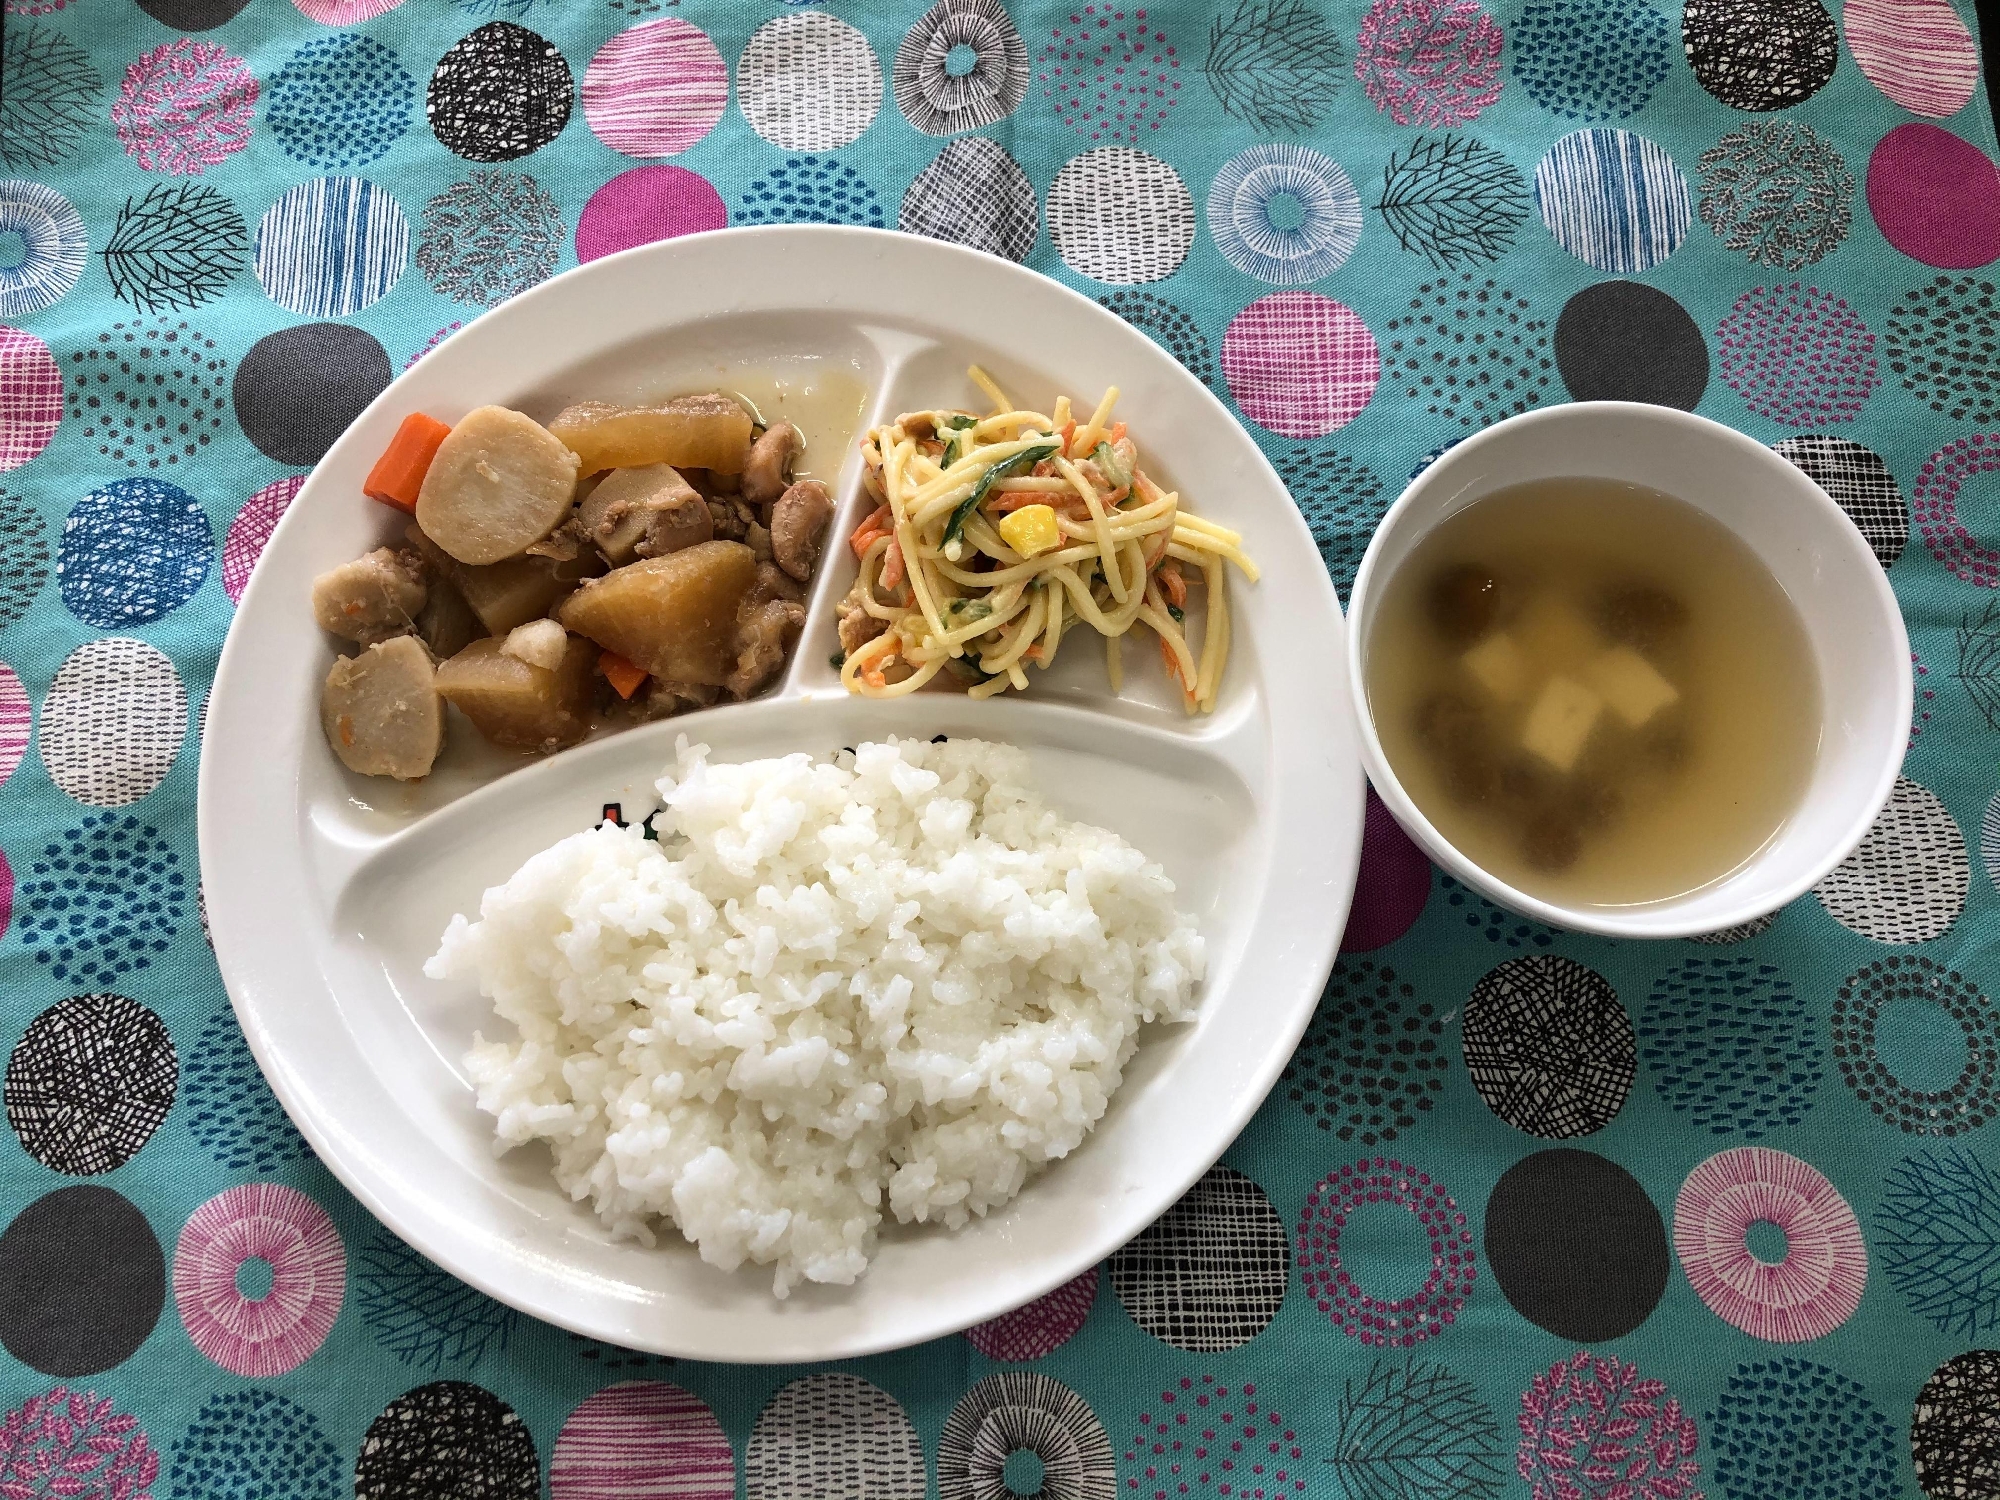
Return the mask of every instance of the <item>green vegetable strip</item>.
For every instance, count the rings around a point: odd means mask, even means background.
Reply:
[[[965,523],[1000,479],[1017,475],[1043,460],[1054,456],[1060,445],[1052,442],[1026,449],[990,466],[983,474],[970,495],[955,509],[943,534],[943,540],[946,544],[959,540]]]

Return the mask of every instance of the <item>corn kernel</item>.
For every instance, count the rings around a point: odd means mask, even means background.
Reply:
[[[1054,510],[1046,504],[1033,504],[1019,508],[999,521],[998,530],[1006,544],[1025,559],[1057,547],[1062,539]]]

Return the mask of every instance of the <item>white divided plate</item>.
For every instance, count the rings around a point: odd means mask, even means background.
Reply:
[[[1363,785],[1351,722],[1340,609],[1306,526],[1267,461],[1214,396],[1149,339],[1079,294],[1003,260],[919,238],[866,230],[787,227],[718,232],[644,247],[574,270],[478,319],[407,370],[334,445],[291,505],[258,564],[223,653],[210,708],[200,783],[201,862],[214,945],[238,1018],[271,1086],[321,1158],[365,1205],[413,1246],[464,1280],[531,1315],[622,1346],[714,1361],[808,1361],[850,1356],[938,1337],[1006,1312],[1092,1267],[1172,1205],[1230,1143],[1268,1093],[1313,1011],[1344,923],[1359,855]],[[621,805],[629,822],[656,806],[651,785],[684,733],[724,760],[833,749],[870,737],[944,734],[1008,740],[1028,749],[1040,788],[1069,815],[1108,825],[1164,864],[1208,939],[1211,966],[1195,1023],[1151,1029],[1097,1132],[1006,1208],[956,1234],[889,1228],[868,1274],[850,1288],[803,1286],[779,1303],[762,1267],[726,1274],[704,1264],[669,1226],[658,1249],[617,1241],[555,1186],[543,1147],[496,1158],[460,1063],[474,1030],[494,1024],[478,993],[421,975],[444,925],[533,852]],[[434,775],[413,788],[349,775],[322,742],[316,698],[333,652],[306,603],[314,574],[399,535],[402,516],[361,497],[362,477],[410,411],[453,422],[474,406],[499,402],[545,420],[568,402],[732,387],[824,408],[826,391],[866,389],[864,428],[906,410],[979,401],[963,371],[976,360],[1027,403],[1045,408],[1060,388],[1084,404],[1113,383],[1148,465],[1201,513],[1240,531],[1264,578],[1230,583],[1237,627],[1226,685],[1213,717],[1185,718],[1150,649],[1130,647],[1124,698],[1109,696],[1102,653],[1079,639],[1029,695],[975,702],[944,692],[879,703],[847,697],[831,668],[835,604],[852,582],[852,553],[830,544],[800,649],[768,696],[600,739],[538,763],[482,751],[461,720]],[[837,476],[836,538],[858,520],[858,457],[822,440],[807,462]]]

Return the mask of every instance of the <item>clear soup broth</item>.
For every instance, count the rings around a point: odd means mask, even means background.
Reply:
[[[1386,581],[1369,638],[1365,669],[1368,697],[1384,752],[1413,801],[1445,838],[1485,870],[1525,893],[1568,904],[1627,905],[1668,899],[1726,878],[1776,835],[1799,802],[1819,751],[1820,689],[1809,642],[1794,607],[1765,565],[1729,530],[1690,504],[1656,491],[1604,479],[1538,481],[1495,492],[1439,524]]]

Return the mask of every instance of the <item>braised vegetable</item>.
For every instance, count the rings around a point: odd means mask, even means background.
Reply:
[[[660,556],[712,539],[713,523],[708,503],[672,465],[660,463],[641,467],[613,469],[580,504],[577,515],[581,531],[615,567],[639,558]]]
[[[437,659],[442,660],[454,655],[467,644],[487,632],[452,580],[433,571],[429,579],[426,602],[416,618],[416,631]]]
[[[437,692],[459,709],[489,741],[504,747],[549,753],[579,742],[588,733],[591,723],[593,665],[598,653],[584,641],[569,637],[554,669],[538,666],[507,653],[502,641],[491,638],[475,641],[437,669]]]
[[[311,597],[315,619],[321,628],[345,640],[368,645],[412,632],[427,600],[424,560],[413,550],[397,551],[384,547],[322,573],[313,581]]]
[[[751,416],[737,401],[714,393],[679,397],[658,404],[626,406],[591,401],[566,408],[549,426],[549,431],[576,453],[583,472],[666,463],[678,468],[700,468],[731,475],[742,474],[748,459],[753,424]]]
[[[421,413],[411,413],[404,418],[392,440],[364,479],[363,492],[368,498],[414,514],[422,484],[438,449],[452,428]]]
[[[736,663],[736,612],[757,571],[754,554],[739,542],[711,541],[659,558],[636,562],[583,585],[562,604],[557,617],[568,627],[659,678],[712,686],[724,685]]]
[[[607,650],[600,653],[598,667],[600,672],[622,699],[629,700],[633,694],[648,678],[648,673],[616,653]]]
[[[329,670],[322,693],[321,720],[329,745],[349,769],[360,774],[415,780],[428,774],[443,743],[443,716],[432,659],[421,641],[408,635],[370,646],[358,656],[337,658]]]
[[[416,520],[435,543],[458,562],[474,566],[491,564],[516,556],[557,527],[570,512],[578,473],[577,457],[546,430],[523,414],[494,405],[474,409],[443,439],[424,478],[415,508]]]
[[[568,645],[568,637],[562,626],[552,619],[541,618],[516,627],[502,641],[502,652],[531,665],[553,671],[560,665]]]
[[[417,524],[406,528],[406,540],[454,585],[486,634],[503,635],[519,625],[550,612],[583,579],[601,571],[602,563],[594,551],[584,551],[567,560],[540,555],[526,555],[479,567],[461,565],[440,549]]]

